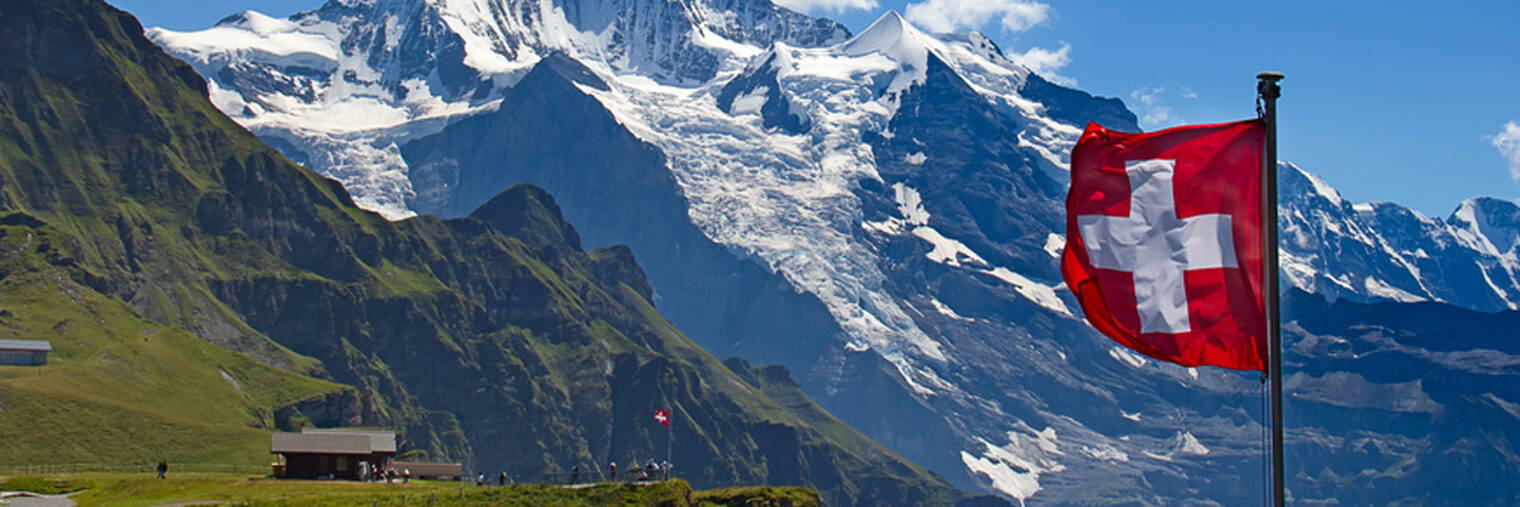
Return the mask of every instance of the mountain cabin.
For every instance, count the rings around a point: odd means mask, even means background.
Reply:
[[[7,340],[0,340],[0,366],[42,366],[47,364],[48,353],[52,350],[51,342],[35,340]]]
[[[272,433],[271,438],[270,453],[280,455],[280,460],[274,464],[274,476],[284,478],[309,479],[339,479],[356,480],[361,479],[361,470],[384,470],[397,449],[395,433],[390,431],[332,429],[305,429],[300,433]]]

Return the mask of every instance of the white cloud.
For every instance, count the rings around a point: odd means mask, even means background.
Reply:
[[[1190,100],[1194,100],[1198,98],[1198,95],[1191,88],[1184,86],[1179,87],[1182,98]]]
[[[878,8],[878,3],[874,0],[773,0],[774,4],[802,13],[810,13],[815,11],[820,11],[836,13],[842,13],[849,10],[874,10]]]
[[[1021,32],[1048,20],[1051,13],[1050,5],[1028,0],[926,0],[922,2],[907,4],[904,15],[917,25],[932,32],[944,33],[967,29],[978,29],[995,20],[999,22],[1004,30],[1011,33]]]
[[[1520,182],[1520,123],[1512,121],[1506,123],[1500,132],[1491,138],[1492,145],[1499,151],[1506,161],[1511,176],[1516,182]]]
[[[1141,123],[1143,127],[1150,128],[1175,123],[1178,119],[1174,116],[1170,107],[1162,103],[1161,98],[1166,89],[1158,86],[1138,89],[1131,92],[1130,96],[1138,102]]]
[[[1070,63],[1071,45],[1062,41],[1061,48],[1054,50],[1038,47],[1033,47],[1022,53],[1012,53],[1008,56],[1016,62],[1055,83],[1071,87],[1077,86],[1075,79],[1060,75],[1056,72]]]

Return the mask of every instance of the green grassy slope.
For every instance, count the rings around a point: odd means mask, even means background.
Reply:
[[[82,506],[106,505],[126,507],[197,502],[260,505],[337,506],[383,504],[463,505],[586,506],[602,505],[796,507],[809,507],[822,505],[817,492],[798,487],[753,487],[694,490],[683,480],[644,484],[599,484],[571,488],[548,485],[514,485],[506,487],[481,487],[453,482],[416,481],[409,484],[374,484],[316,481],[284,481],[230,474],[173,474],[165,481],[148,474],[91,474],[21,478],[0,482],[0,489],[43,489],[50,493],[78,491],[70,497]]]
[[[466,218],[447,221],[427,216],[392,223],[355,207],[341,186],[288,161],[214,109],[197,75],[147,42],[134,18],[95,0],[16,0],[0,3],[0,257],[0,332],[8,337],[53,339],[60,347],[56,364],[33,370],[0,370],[0,420],[44,429],[0,429],[15,455],[150,460],[156,452],[223,462],[266,459],[261,431],[297,420],[400,428],[404,447],[483,471],[504,470],[529,480],[579,464],[600,472],[607,462],[663,458],[668,434],[650,417],[657,407],[673,411],[677,473],[703,488],[748,484],[806,485],[834,503],[949,503],[969,497],[794,398],[801,393],[776,391],[783,402],[708,355],[666,322],[649,302],[652,290],[626,247],[585,251],[549,195],[531,186],[511,188]]]
[[[47,263],[40,252],[55,253],[57,243],[50,230],[0,225],[0,281],[0,339],[42,339],[55,346],[46,367],[0,366],[0,465],[75,463],[136,463],[157,461],[257,464],[267,462],[268,434],[280,409],[306,403],[355,399],[352,388],[264,365],[248,356],[213,345],[189,333],[142,318],[132,307],[73,281],[64,270]]]

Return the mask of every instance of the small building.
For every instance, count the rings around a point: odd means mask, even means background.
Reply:
[[[52,350],[51,342],[36,340],[7,340],[0,340],[0,366],[41,366],[47,364],[48,353]]]
[[[419,479],[444,480],[458,480],[463,478],[463,468],[461,463],[435,463],[391,461],[390,466],[400,474],[409,472],[412,478]]]
[[[324,429],[307,429],[299,433],[275,433],[271,435],[270,453],[282,455],[283,465],[276,464],[276,476],[288,478],[313,479],[360,479],[361,468],[369,470],[385,469],[391,457],[396,454],[396,434],[389,431]]]

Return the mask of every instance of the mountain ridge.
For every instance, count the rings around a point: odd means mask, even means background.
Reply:
[[[1409,302],[1431,300],[1483,311],[1515,310],[1520,297],[1520,283],[1514,274],[1519,267],[1515,216],[1520,213],[1520,203],[1481,196],[1463,201],[1446,219],[1433,219],[1398,204],[1385,202],[1351,203],[1344,200],[1326,182],[1290,164],[1281,164],[1279,180],[1288,203],[1279,222],[1283,232],[1284,274],[1292,286],[1332,297],[1346,297],[1360,301],[1391,300]],[[1333,254],[1336,267],[1327,266],[1324,259]]]

